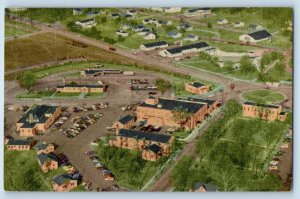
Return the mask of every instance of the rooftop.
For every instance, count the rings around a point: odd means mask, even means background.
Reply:
[[[39,164],[42,165],[46,162],[50,160],[58,161],[57,158],[57,156],[56,155],[51,153],[47,154],[43,153],[41,153],[37,156]]]
[[[155,42],[143,44],[145,47],[149,48],[159,46],[165,45],[169,44],[165,41],[157,41],[159,42]]]
[[[119,122],[122,124],[126,124],[133,119],[135,118],[133,116],[128,114],[128,115],[125,116],[120,119]]]
[[[253,38],[253,39],[258,40],[264,39],[269,37],[272,36],[268,31],[264,30],[259,30],[261,31],[254,32],[249,34],[247,34]]]
[[[115,69],[87,69],[83,71],[86,73],[84,74],[93,74],[98,73],[113,72],[121,72],[121,70]]]
[[[48,144],[45,142],[39,142],[35,145],[35,149],[39,150],[43,150],[47,148],[50,144]]]
[[[52,181],[56,183],[56,184],[60,186],[64,184],[64,183],[68,181],[73,180],[72,178],[67,175],[60,175],[58,176],[54,176],[52,179]]]
[[[162,148],[159,146],[155,144],[153,144],[148,146],[144,149],[146,149],[149,150],[157,154],[161,151]]]
[[[194,87],[199,88],[203,86],[204,86],[206,85],[199,82],[193,82],[188,84],[192,85]]]
[[[266,108],[273,108],[277,109],[281,106],[277,105],[267,104],[263,104],[251,102],[244,102],[245,105],[249,105],[258,106]]]
[[[163,143],[168,143],[168,142],[171,138],[171,136],[167,135],[154,133],[138,131],[137,130],[125,129],[120,129],[118,136],[120,136],[130,138],[134,138],[140,140],[144,139],[145,140],[158,142]]]
[[[168,49],[166,50],[170,53],[173,54],[180,53],[184,50],[191,49],[195,48],[198,49],[204,48],[210,46],[205,42],[198,42],[200,43],[196,43],[192,44],[179,47]]]
[[[186,108],[189,113],[194,113],[196,112],[204,106],[206,104],[195,102],[182,100],[172,99],[158,98],[158,103],[156,104],[148,104],[144,101],[138,106],[145,107],[146,107],[158,109],[172,110],[176,110],[177,108],[181,107]],[[158,106],[159,104],[159,108]]]
[[[33,142],[32,141],[28,140],[19,140],[11,139],[9,140],[7,145],[29,145]]]
[[[199,182],[196,182],[194,186],[194,190],[198,190],[200,187],[204,187],[205,190],[208,191],[214,192],[217,191],[217,187],[213,185]]]
[[[83,88],[81,87],[94,88],[103,88],[103,85],[102,84],[88,85],[74,84],[67,84],[65,85],[58,85],[57,88],[61,88],[70,87],[76,88],[80,87]]]

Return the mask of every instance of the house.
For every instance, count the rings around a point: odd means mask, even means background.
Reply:
[[[100,93],[105,92],[105,85],[101,84],[88,85],[72,84],[68,84],[64,85],[61,85],[57,86],[56,91],[59,92],[67,93],[72,92],[91,93]]]
[[[116,34],[122,36],[122,37],[126,37],[129,36],[129,33],[123,30],[116,30]]]
[[[100,12],[98,11],[91,11],[87,13],[87,17],[90,18],[97,16],[101,15],[100,14]]]
[[[46,173],[50,171],[50,170],[54,170],[58,168],[58,160],[56,155],[52,153],[39,153],[37,157],[39,165],[43,172]]]
[[[259,31],[258,31],[248,34],[241,35],[239,38],[239,40],[245,42],[249,42],[254,43],[266,40],[270,40],[272,39],[272,35],[267,31],[265,30],[261,30]]]
[[[173,23],[171,21],[167,20],[160,20],[156,21],[156,26],[161,27],[159,26],[166,25],[170,25]]]
[[[73,15],[82,15],[83,13],[83,9],[81,8],[74,8],[73,11]]]
[[[125,116],[120,119],[113,124],[113,128],[117,129],[118,130],[124,128],[128,129],[129,128],[134,125],[135,121],[135,117],[131,115],[129,115],[129,114]]]
[[[196,102],[203,103],[207,104],[207,113],[210,114],[215,110],[219,108],[221,105],[221,101],[217,100],[205,99],[197,98],[189,97],[186,99],[180,99],[183,100],[193,101]]]
[[[52,180],[52,189],[56,192],[67,192],[77,187],[77,180],[76,180],[72,178],[67,175],[57,175],[59,176],[54,176]]]
[[[221,24],[227,24],[228,22],[228,20],[223,18],[217,20],[217,24],[223,25]]]
[[[146,40],[151,40],[156,39],[156,34],[152,32],[149,32],[147,33],[142,37]]]
[[[140,49],[144,51],[146,51],[158,49],[164,48],[168,47],[168,43],[165,41],[160,41],[156,42],[148,43],[140,45]]]
[[[217,187],[214,185],[205,183],[197,182],[196,182],[193,188],[194,189],[190,189],[190,192],[215,192],[217,191]]]
[[[152,157],[150,153],[149,148],[150,146],[155,144],[155,145],[159,146],[159,153],[156,153],[157,155],[162,156],[167,156],[170,154],[171,150],[171,146],[173,142],[174,138],[173,136],[162,134],[141,131],[129,129],[120,129],[117,133],[115,139],[109,140],[109,145],[115,147],[123,148],[132,150],[143,151],[144,155],[142,155],[142,158],[149,160],[154,161],[154,157]],[[158,149],[153,149],[153,145],[151,148],[156,151]],[[159,158],[158,156],[157,159]]]
[[[165,49],[159,52],[160,55],[164,57],[174,57],[183,56],[184,54],[196,52],[200,52],[205,50],[206,49],[210,48],[210,46],[205,42],[198,42],[200,43],[196,43],[179,47],[169,49]]]
[[[205,84],[203,84],[199,82],[188,82],[190,83],[185,83],[185,91],[192,92],[190,93],[199,94],[197,95],[203,94],[209,92],[209,86]]]
[[[136,9],[129,9],[131,10],[127,10],[126,13],[127,14],[133,16],[133,15],[137,15],[137,13],[138,13]]]
[[[112,13],[110,14],[111,18],[116,19],[122,16],[118,13]]]
[[[146,146],[143,150],[142,154],[142,158],[146,160],[153,161],[157,161],[161,156],[162,158],[162,149],[159,145],[155,144],[153,144]]]
[[[31,108],[31,109],[27,111],[25,115],[16,123],[17,129],[17,130],[20,134],[20,136],[27,136],[25,137],[37,135],[35,134],[38,132],[45,132],[55,121],[60,115],[61,113],[61,107],[57,106],[41,105],[37,105],[32,107]]]
[[[120,16],[122,16],[128,20],[133,19],[135,15],[127,14],[123,14]]]
[[[210,48],[205,49],[205,53],[209,54],[209,55],[213,56],[217,55],[218,51],[218,49],[214,47],[210,47]]]
[[[260,118],[266,120],[273,121],[277,119],[281,121],[285,121],[287,114],[287,113],[282,111],[282,107],[280,105],[262,104],[255,103],[251,102],[245,102],[243,105],[243,116],[248,117],[256,118]]]
[[[150,9],[154,11],[156,11],[163,12],[164,10],[164,8],[162,7],[151,7]]]
[[[39,142],[35,145],[34,149],[36,149],[38,155],[39,154],[43,153],[47,154],[53,152],[54,152],[55,148],[54,144],[49,144],[45,142]]]
[[[143,20],[143,24],[146,25],[147,24],[151,24],[155,23],[156,25],[157,21],[155,18],[146,18],[144,19]]]
[[[187,23],[181,23],[177,28],[177,29],[182,30],[189,31],[193,30],[193,26],[191,24]]]
[[[7,145],[7,150],[18,151],[31,150],[31,149],[33,145],[33,141],[27,140],[21,140],[9,139]]]
[[[159,98],[151,96],[142,102],[137,106],[137,121],[146,121],[148,124],[156,126],[183,127],[189,129],[193,129],[197,124],[202,122],[209,114],[207,108],[208,108],[207,103],[203,103],[194,101],[176,99]],[[182,120],[176,119],[175,115],[179,110],[183,110],[187,113],[188,117]]]
[[[83,28],[90,28],[96,25],[97,24],[95,20],[93,19],[84,19],[86,20],[76,21],[75,24],[82,27]]]
[[[251,23],[248,27],[249,31],[252,31],[250,32],[260,30],[264,28],[260,25],[252,24]]]
[[[236,22],[232,25],[235,27],[244,27],[245,23],[240,21],[238,22]]]
[[[190,34],[188,35],[182,39],[185,41],[197,41],[199,39],[197,35]]]
[[[137,34],[143,36],[152,31],[148,28],[143,28],[145,29],[142,29],[136,33],[139,33]]]
[[[87,69],[81,72],[82,75],[87,76],[96,76],[110,74],[122,74],[123,71],[116,69],[103,69],[93,68],[95,69],[91,68],[93,69]]]
[[[189,9],[183,14],[186,16],[190,16],[188,17],[195,16],[199,16],[204,17],[209,15],[213,12],[210,11],[212,10],[208,8],[191,8],[193,9]]]
[[[121,28],[121,29],[125,30],[129,30],[131,27],[131,25],[129,24],[123,24]]]
[[[174,38],[178,38],[182,36],[183,35],[179,32],[175,30],[171,31],[168,33],[168,35],[169,37]]]
[[[133,31],[135,32],[139,32],[144,29],[145,29],[145,26],[141,25],[137,25],[133,27]]]
[[[164,10],[163,11],[167,13],[172,13],[181,12],[181,7],[166,7],[162,9]]]

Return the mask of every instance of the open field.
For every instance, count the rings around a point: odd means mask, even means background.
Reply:
[[[10,37],[21,36],[30,33],[34,33],[32,32],[38,31],[38,29],[32,26],[26,24],[11,20],[6,20],[5,23],[5,37]]]
[[[251,91],[244,92],[242,95],[242,96],[246,101],[250,101],[260,103],[264,103],[269,104],[274,103],[278,103],[284,100],[285,98],[285,97],[282,93],[270,90],[249,90]]]

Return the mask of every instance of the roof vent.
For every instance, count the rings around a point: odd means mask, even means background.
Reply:
[[[158,109],[159,108],[162,108],[162,104],[157,104]]]

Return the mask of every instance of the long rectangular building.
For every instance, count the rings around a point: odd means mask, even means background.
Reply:
[[[185,54],[189,53],[200,52],[205,50],[211,47],[210,46],[210,45],[205,42],[198,42],[200,43],[196,43],[179,47],[167,49],[165,49],[159,52],[159,54],[163,57],[174,57],[183,56]]]
[[[61,92],[74,92],[91,93],[100,93],[105,91],[105,85],[99,84],[91,85],[87,85],[67,84],[65,85],[61,85],[57,86],[56,91]]]
[[[93,69],[87,69],[81,72],[82,75],[87,76],[96,76],[108,74],[122,74],[123,71],[122,70],[114,69],[100,69],[97,68]]]

